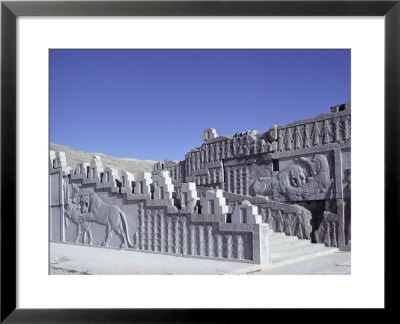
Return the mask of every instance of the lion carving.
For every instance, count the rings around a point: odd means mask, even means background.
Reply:
[[[281,170],[276,176],[268,177],[260,177],[253,183],[252,188],[254,195],[265,196],[273,200],[279,200],[285,198],[295,201],[306,199],[311,199],[317,197],[322,194],[327,192],[333,181],[330,177],[330,171],[328,162],[326,157],[317,153],[311,160],[303,157],[294,160],[299,164],[290,165]]]
[[[88,195],[81,195],[81,210],[82,214],[89,213],[93,215],[93,219],[90,220],[98,224],[106,226],[106,237],[102,245],[107,247],[109,245],[112,235],[114,231],[122,237],[121,247],[135,247],[138,241],[137,237],[137,233],[134,234],[135,239],[135,243],[132,243],[129,238],[129,232],[126,217],[123,211],[117,206],[108,204],[104,202],[99,198],[97,194],[92,194]]]
[[[79,243],[82,234],[83,243],[87,242],[86,241],[86,236],[88,236],[90,246],[93,243],[91,229],[91,222],[93,217],[91,213],[86,213],[82,214],[80,204],[81,203],[80,198],[81,196],[77,184],[72,184],[71,188],[67,183],[64,187],[64,199],[65,203],[64,208],[64,216],[65,228],[68,228],[70,221],[77,225],[77,234],[74,242]]]

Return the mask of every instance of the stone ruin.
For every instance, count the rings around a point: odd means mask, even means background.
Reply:
[[[183,161],[167,161],[155,163],[152,172],[141,172],[134,174],[104,166],[99,156],[93,156],[92,161],[78,164],[74,169],[68,167],[64,152],[50,151],[50,241],[124,248],[155,253],[262,264],[270,263],[270,236],[276,231],[315,243],[347,250],[351,247],[351,179],[351,105],[350,100],[345,104],[332,107],[330,113],[280,126],[275,125],[263,134],[253,130],[220,137],[212,127],[204,131],[202,138],[204,143],[186,154]]]

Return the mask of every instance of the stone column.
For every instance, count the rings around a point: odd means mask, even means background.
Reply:
[[[241,235],[237,235],[236,237],[236,241],[237,257],[239,259],[244,259],[244,252],[243,239]]]
[[[217,245],[217,256],[218,258],[222,258],[223,256],[223,246],[222,237],[223,236],[219,235],[214,236],[216,237]]]
[[[194,225],[190,225],[189,229],[190,231],[190,255],[196,255],[196,248],[195,243],[196,245],[195,232],[195,227]]]
[[[340,134],[340,118],[334,118],[333,120],[335,136],[333,137],[335,137],[334,141],[336,142],[340,142],[341,139]]]
[[[161,252],[166,252],[167,250],[166,230],[166,227],[164,214],[163,210],[160,210],[160,218],[161,236]]]
[[[191,156],[191,162],[192,168],[191,166],[192,173],[195,169],[196,171],[195,157],[195,153],[192,153]]]
[[[238,186],[237,191],[238,194],[243,194],[242,189],[243,189],[242,186],[242,170],[243,169],[239,168],[237,170],[237,179],[238,177],[237,186]]]
[[[144,214],[144,210],[142,207],[141,203],[139,203],[139,229],[138,231],[140,236],[139,241],[139,249],[142,250],[144,249],[145,241],[144,235],[145,233],[145,223]]]
[[[248,191],[247,174],[247,168],[244,168],[243,170],[243,174],[242,178],[243,182],[243,195],[247,195],[248,197],[249,193]]]
[[[334,151],[335,173],[335,187],[336,191],[335,193],[337,206],[338,228],[337,227],[338,235],[338,247],[344,247],[345,245],[344,223],[345,215],[344,211],[343,194],[342,171],[342,156],[340,148],[335,148]]]
[[[237,193],[237,178],[236,174],[237,172],[236,167],[232,167],[233,175],[233,189],[232,193]]]
[[[208,251],[207,256],[212,257],[214,256],[213,250],[214,248],[212,232],[212,226],[207,226],[207,245]]]
[[[228,235],[224,236],[226,237],[226,257],[229,259],[233,258],[232,257],[232,247],[233,243],[232,245],[232,235]]]
[[[167,225],[167,252],[172,253],[172,244],[173,246],[172,237],[172,221],[171,217],[166,217]]]
[[[198,233],[199,255],[201,256],[205,256],[205,243],[204,230],[204,226],[200,225],[198,225]]]
[[[258,224],[259,228],[258,235],[259,236],[258,243],[258,249],[260,254],[259,257],[259,263],[262,264],[267,264],[271,262],[270,251],[270,228],[268,224]],[[253,250],[254,252],[254,248],[253,246]]]
[[[338,247],[340,248],[345,246],[345,230],[344,226],[345,212],[345,207],[343,199],[337,199],[337,207],[338,227],[337,229],[338,233],[337,234],[338,238]]]
[[[50,184],[49,182],[50,190],[50,203],[49,207],[50,215],[50,240],[54,241],[58,241],[65,242],[65,233],[66,227],[65,227],[64,204],[67,202],[64,202],[63,174],[63,172],[55,170],[50,170]],[[55,152],[51,158],[55,157]],[[56,166],[58,162],[54,162]]]
[[[187,255],[188,253],[188,248],[187,235],[187,231],[186,218],[184,217],[183,216],[181,220],[182,228],[182,254]]]
[[[146,211],[146,250],[151,250],[151,211],[152,210],[148,209]]]
[[[153,211],[153,249],[151,250],[156,251],[158,251],[159,246],[158,243],[158,211],[159,210],[155,209]]]
[[[211,169],[212,179],[212,183],[216,183],[217,181],[216,176],[217,170],[215,169]]]
[[[196,165],[198,171],[200,168],[200,152],[196,152]]]
[[[226,182],[226,192],[230,192],[230,167],[226,167],[225,169],[226,175],[225,184]]]
[[[175,253],[179,254],[180,253],[179,248],[180,243],[179,236],[179,221],[177,216],[174,220],[174,249]]]

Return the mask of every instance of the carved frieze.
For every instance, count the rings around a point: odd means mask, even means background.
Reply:
[[[325,211],[323,213],[323,220],[320,225],[318,229],[314,233],[314,238],[317,243],[322,243],[326,246],[331,247],[339,247],[339,227],[342,223],[341,219],[339,218],[337,214]]]
[[[322,197],[327,193],[333,181],[330,176],[330,171],[327,159],[324,155],[316,154],[312,159],[303,157],[295,159],[295,164],[287,166],[282,170],[270,177],[260,177],[252,184],[252,193],[255,195],[265,196],[272,200],[286,200],[295,201],[315,199]]]

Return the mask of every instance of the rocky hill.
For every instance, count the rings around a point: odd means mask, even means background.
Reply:
[[[140,160],[132,158],[117,158],[113,157],[100,153],[89,153],[65,146],[53,143],[50,142],[50,150],[59,151],[65,152],[68,166],[75,168],[78,163],[83,163],[85,162],[90,163],[93,155],[100,155],[104,167],[107,166],[114,168],[118,170],[125,170],[129,172],[134,173],[141,171],[152,172],[153,166],[157,161],[149,160]]]

